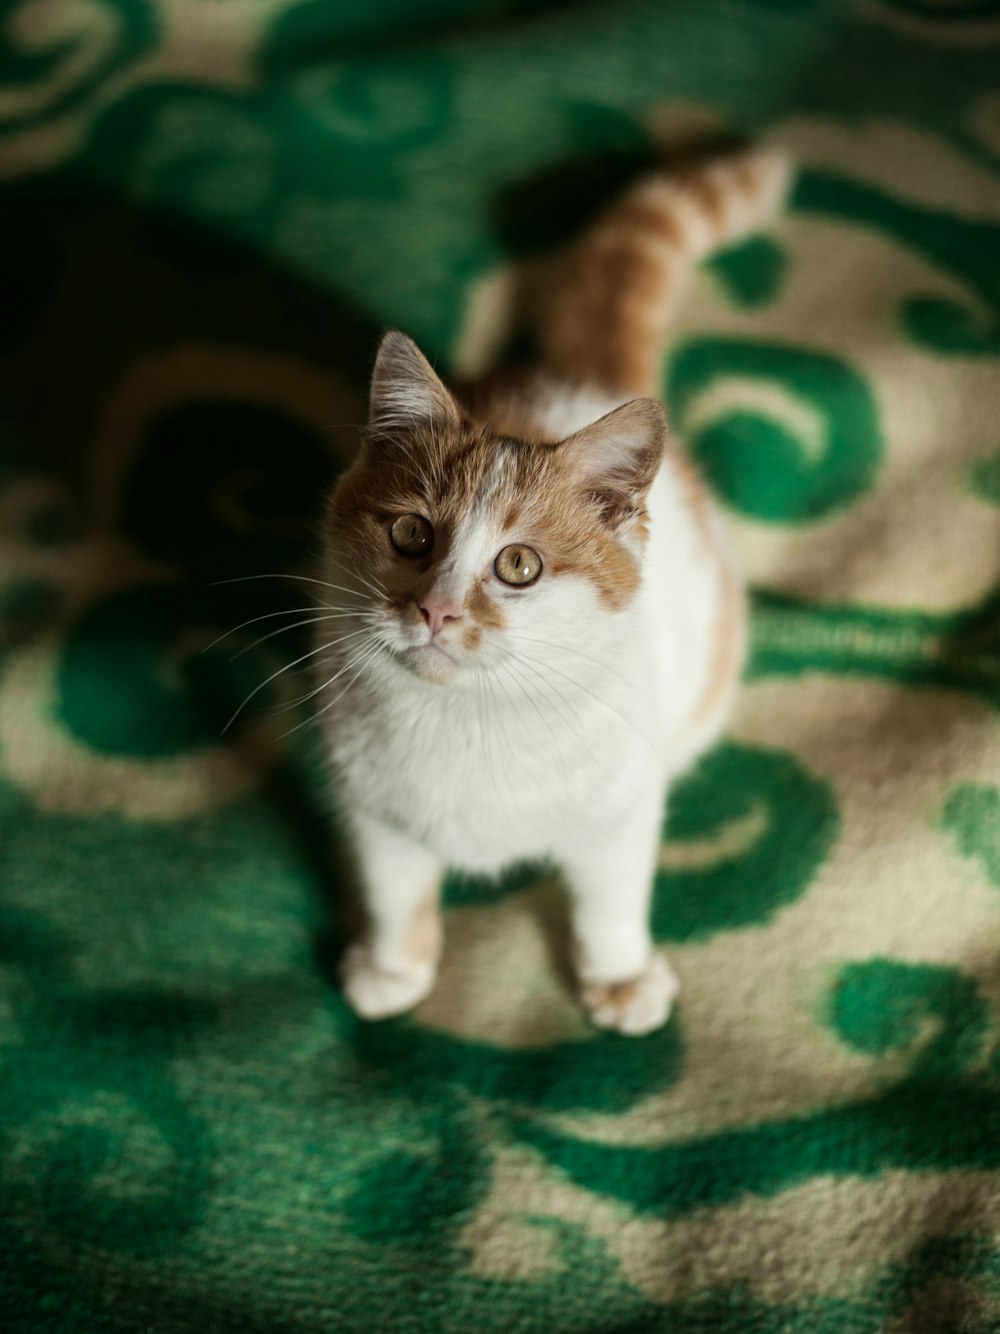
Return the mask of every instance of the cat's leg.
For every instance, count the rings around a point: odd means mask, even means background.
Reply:
[[[662,803],[644,802],[613,828],[603,828],[600,837],[583,837],[560,858],[570,893],[577,969],[583,1003],[595,1024],[634,1036],[649,1032],[666,1022],[680,984],[662,955],[655,951],[649,928],[649,910],[662,821]]]
[[[404,1012],[422,1001],[434,986],[443,938],[439,901],[442,866],[423,846],[372,817],[355,814],[350,821],[365,920],[361,938],[347,949],[342,965],[343,988],[351,1005],[363,1018],[376,1019]]]

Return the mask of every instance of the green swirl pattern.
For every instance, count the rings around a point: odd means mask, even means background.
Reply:
[[[0,1323],[33,1334],[160,1331],[509,1331],[853,1334],[1000,1329],[1000,1042],[995,947],[1000,921],[1000,266],[1000,159],[995,132],[1000,15],[993,1],[876,0],[862,5],[640,0],[572,6],[558,0],[200,3],[15,0],[0,17],[0,940]],[[355,446],[372,350],[384,325],[409,328],[444,366],[506,336],[487,300],[535,254],[565,241],[670,141],[725,133],[787,142],[801,166],[788,217],[709,261],[683,297],[662,383],[673,427],[723,501],[754,590],[748,680],[728,736],[669,795],[651,916],[683,984],[671,1024],[641,1041],[590,1030],[574,1005],[561,897],[546,868],[520,868],[501,886],[448,881],[443,986],[415,1014],[376,1026],[357,1020],[338,993],[346,871],[301,673],[280,670],[306,652],[324,492]]]
[[[917,206],[886,197],[882,192],[850,181],[817,174],[804,176],[796,197],[801,208],[859,220],[898,239],[902,245],[924,255],[936,267],[960,281],[965,289],[965,300],[918,294],[905,298],[899,314],[910,337],[942,354],[995,356],[1000,349],[1000,284],[995,257],[1000,238],[1000,222],[957,218],[943,210]]]
[[[694,454],[719,493],[734,509],[771,523],[810,522],[852,502],[872,486],[883,450],[876,405],[865,379],[844,362],[824,354],[793,348],[710,338],[683,346],[673,360],[666,399]],[[739,401],[739,388],[745,384],[774,386],[802,404],[816,420],[816,440],[802,441],[786,423]],[[736,383],[735,401],[703,424],[691,422],[697,401],[728,381]]]
[[[516,1120],[512,1129],[587,1189],[619,1197],[640,1213],[672,1214],[723,1203],[745,1193],[771,1195],[798,1180],[827,1172],[863,1177],[900,1165],[913,1169],[1000,1168],[1000,1111],[995,1070],[979,1078],[968,1071],[983,1048],[986,1006],[969,980],[932,967],[909,968],[882,960],[850,966],[838,981],[831,1018],[844,1040],[869,1052],[911,1045],[926,1018],[935,1018],[940,1033],[915,1054],[908,1075],[879,1096],[802,1116],[656,1148],[611,1146],[566,1135],[533,1121]],[[932,1119],[941,1138],[925,1140],[918,1130],[925,1119]]]
[[[5,8],[3,22],[7,47],[0,79],[0,124],[5,132],[22,130],[61,116],[99,94],[106,81],[122,74],[129,66],[155,49],[158,25],[155,7],[146,0],[129,0],[114,4],[101,0],[74,5],[18,0]]]

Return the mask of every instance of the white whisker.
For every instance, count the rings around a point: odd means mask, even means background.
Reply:
[[[563,748],[559,743],[556,733],[551,723],[530,691],[523,691],[523,696],[533,708],[540,721],[547,730],[552,741],[553,747],[559,759],[563,774],[564,784],[567,791],[569,787],[569,776]],[[572,726],[570,728],[576,738],[580,739]],[[513,667],[510,672],[513,676]]]
[[[646,736],[633,721],[588,687],[552,664],[509,650],[512,657],[518,658],[532,667],[554,672],[568,682],[571,686],[585,694],[613,714],[634,731],[652,753],[658,757],[658,752]]]
[[[626,675],[613,664],[585,652],[574,645],[571,649],[566,646],[549,641],[533,638],[518,634],[518,642],[528,643],[560,652],[565,652],[575,657],[581,657],[618,677],[623,683],[652,705],[654,702],[651,696],[640,687],[638,683]]]
[[[246,706],[258,693],[279,676],[319,653],[329,650],[334,644],[325,644],[311,650],[292,662],[284,666],[272,674],[264,681],[259,684],[244,700],[231,717],[222,730],[222,736],[226,733]]]
[[[319,689],[324,689],[346,671],[357,668],[354,674],[343,689],[335,697],[316,712],[312,713],[300,722],[276,739],[282,740],[310,722],[314,722],[336,704],[356,684],[368,663],[384,650],[382,645],[376,641],[367,650],[363,649],[348,661],[344,668]]]
[[[328,605],[324,603],[318,603],[313,606],[287,609],[268,613],[254,617],[225,632],[202,649],[202,654],[209,651],[225,639],[250,625],[266,619],[270,619],[278,616],[295,614],[308,611],[313,611]]]
[[[283,626],[260,637],[252,643],[245,646],[232,655],[230,660],[234,661],[272,638],[304,626],[319,624],[334,619],[355,618],[365,613],[350,610],[327,613],[298,621],[290,625]]]
[[[339,592],[358,597],[364,597],[359,590],[349,588],[312,577],[287,573],[264,573],[237,577],[212,582],[209,586],[222,586],[236,583],[264,579],[288,579],[312,583]]]
[[[487,708],[487,698],[484,681],[481,675],[477,675],[476,680],[479,693],[480,711],[480,734],[487,760],[487,764],[494,789],[499,797],[501,791],[498,780],[491,741],[491,717]]]
[[[336,680],[348,668],[346,667],[308,692],[299,696],[294,700],[275,708],[273,712],[283,712],[299,706],[318,695]],[[363,637],[371,638],[371,633],[369,629],[363,628],[342,637],[328,647],[332,647],[342,644],[351,639]],[[351,650],[353,654],[357,646]],[[367,646],[361,645],[361,649]]]

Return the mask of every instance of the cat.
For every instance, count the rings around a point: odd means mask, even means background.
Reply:
[[[649,934],[649,907],[669,787],[719,736],[730,712],[744,658],[747,599],[721,520],[695,469],[668,439],[664,410],[655,397],[668,319],[682,279],[697,259],[747,233],[774,214],[786,194],[790,168],[777,152],[751,148],[676,174],[655,173],[633,184],[553,266],[547,286],[534,286],[540,369],[484,381],[461,398],[448,389],[412,341],[396,330],[384,335],[373,367],[369,422],[359,457],[335,487],[327,508],[325,579],[345,600],[330,609],[338,630],[320,640],[319,716],[360,883],[365,923],[342,960],[343,990],[357,1014],[374,1020],[417,1006],[434,984],[443,938],[438,888],[446,868],[492,875],[516,863],[543,861],[559,868],[569,892],[574,960],[583,1005],[596,1026],[644,1035],[667,1021],[679,983]]]

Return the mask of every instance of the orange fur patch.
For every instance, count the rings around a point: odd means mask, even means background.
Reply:
[[[710,173],[694,173],[684,179],[683,183],[685,190],[701,208],[708,221],[714,229],[721,230],[725,223],[731,188],[726,181]]]
[[[564,269],[559,289],[541,331],[546,358],[559,372],[628,394],[643,395],[656,394],[660,352],[659,326],[664,320],[675,278],[668,237],[651,242],[645,220],[637,226],[624,217],[589,238],[574,251]]]
[[[588,1009],[595,1010],[610,1008],[620,1016],[635,999],[638,987],[638,979],[615,983],[590,985],[585,988],[584,999]]]
[[[571,575],[587,579],[596,589],[601,602],[610,610],[618,610],[625,606],[638,589],[639,569],[634,558],[609,529],[603,518],[600,498],[583,494],[574,480],[571,457],[559,449],[541,446],[531,451],[529,468],[524,479],[524,503],[525,540],[545,551],[545,571],[550,575]]]
[[[478,582],[470,589],[465,602],[465,607],[474,621],[480,637],[482,632],[481,628],[492,629],[501,629],[507,624],[499,604],[487,594],[482,584]]]
[[[404,949],[408,958],[414,965],[425,965],[431,963],[437,956],[440,950],[442,937],[442,927],[438,891],[436,886],[418,906],[412,914],[407,929]]]
[[[595,587],[602,604],[611,612],[625,607],[639,588],[640,572],[634,557],[595,523],[581,529],[575,515],[575,507],[555,501],[544,515],[545,532],[555,539],[557,555],[548,561],[547,568],[550,573],[575,575],[589,580]]]

